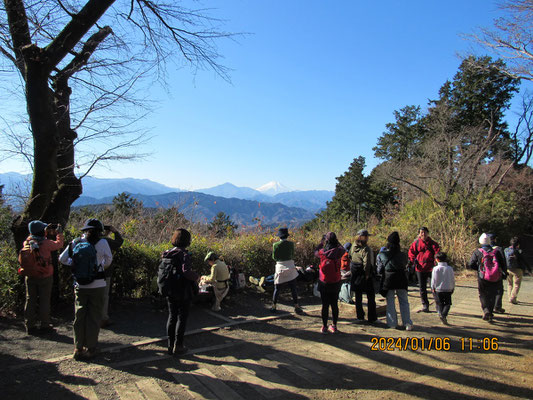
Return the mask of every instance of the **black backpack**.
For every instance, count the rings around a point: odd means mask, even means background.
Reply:
[[[181,271],[175,263],[174,258],[167,258],[163,257],[159,265],[158,270],[158,276],[157,281],[159,292],[162,296],[172,296],[177,289],[178,283],[181,277]]]

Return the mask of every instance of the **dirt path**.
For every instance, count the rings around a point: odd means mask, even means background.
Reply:
[[[386,329],[383,319],[377,326],[353,324],[354,314],[353,306],[342,306],[339,327],[342,333],[322,335],[318,331],[320,320],[316,300],[305,305],[308,316],[289,315],[274,320],[257,302],[262,299],[250,294],[244,304],[226,309],[222,318],[206,314],[224,328],[194,333],[187,336],[186,343],[193,351],[179,360],[165,355],[163,344],[144,337],[144,344],[128,347],[112,339],[107,348],[91,363],[74,362],[69,356],[72,344],[65,353],[61,343],[56,350],[45,354],[38,349],[47,339],[36,339],[31,347],[21,341],[0,341],[1,358],[0,391],[2,398],[37,399],[190,399],[287,399],[374,399],[378,398],[479,399],[533,399],[533,278],[527,277],[520,292],[518,305],[506,304],[507,313],[497,317],[493,325],[481,320],[476,284],[472,279],[461,281],[455,292],[448,326],[441,325],[436,313],[426,314],[414,312],[419,304],[415,287],[409,292],[415,331],[410,332]],[[31,360],[22,357],[26,347],[35,353]],[[232,311],[242,307],[244,311],[236,315]],[[2,330],[2,339],[11,328]],[[260,317],[254,322],[245,322],[254,317]],[[129,339],[142,337],[130,334]]]

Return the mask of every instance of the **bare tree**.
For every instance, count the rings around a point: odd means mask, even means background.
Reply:
[[[19,247],[26,234],[26,223],[33,218],[64,223],[68,220],[71,205],[82,192],[81,178],[98,162],[133,158],[139,154],[133,148],[143,142],[144,136],[135,131],[135,121],[145,113],[145,97],[136,92],[142,79],[165,79],[165,64],[169,61],[190,65],[193,69],[210,68],[227,80],[227,70],[220,63],[214,40],[232,35],[217,30],[218,21],[205,16],[205,10],[187,10],[177,3],[152,0],[59,0],[41,1],[4,0],[0,13],[0,53],[3,57],[2,72],[9,70],[19,75],[18,94],[23,92],[32,142],[33,183],[29,201],[22,215],[14,224],[15,239]],[[97,143],[96,150],[85,154],[75,154],[75,149],[90,142]],[[13,130],[10,136],[13,143],[22,148],[26,142],[19,130]]]
[[[533,154],[533,94],[526,92],[522,99],[522,107],[521,111],[518,115],[518,118],[515,129],[511,134],[513,157],[516,166],[523,165],[528,165]]]
[[[533,0],[505,0],[500,7],[506,16],[494,20],[494,28],[482,28],[479,33],[465,36],[484,47],[493,51],[507,63],[507,68],[501,70],[512,77],[526,80],[533,81]]]

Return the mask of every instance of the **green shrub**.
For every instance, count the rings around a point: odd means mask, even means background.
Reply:
[[[11,311],[22,308],[25,296],[25,289],[23,279],[17,274],[18,264],[16,251],[13,246],[4,242],[0,242],[0,311]]]

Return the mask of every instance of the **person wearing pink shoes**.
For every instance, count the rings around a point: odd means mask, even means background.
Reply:
[[[337,327],[337,322],[339,313],[338,300],[341,282],[341,259],[345,251],[337,239],[336,235],[332,232],[328,232],[325,236],[324,240],[319,244],[315,251],[315,256],[320,259],[319,272],[318,289],[320,293],[322,302],[322,322],[321,333],[325,333],[329,332],[334,333],[338,332]],[[330,306],[332,310],[332,323],[328,329],[327,325],[329,316],[329,310]]]

